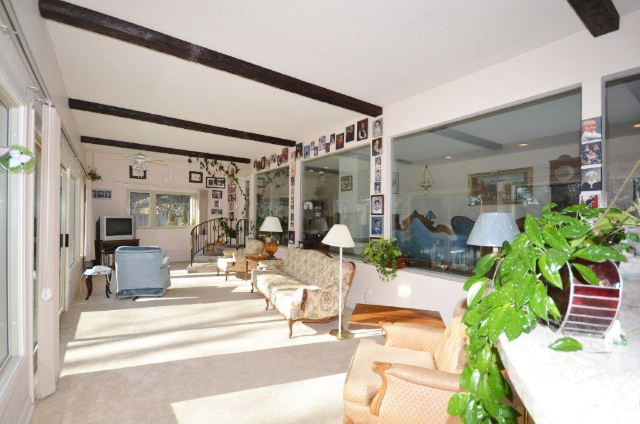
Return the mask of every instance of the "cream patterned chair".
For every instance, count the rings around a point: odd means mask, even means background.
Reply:
[[[456,307],[452,321],[446,329],[411,323],[381,323],[385,333],[385,344],[381,345],[370,339],[361,340],[350,365],[344,388],[344,423],[355,424],[403,424],[418,423],[445,424],[460,423],[460,419],[447,413],[448,401],[453,394],[462,390],[459,385],[460,374],[466,364],[466,327],[461,321],[466,308],[466,300],[461,300]]]
[[[292,328],[294,323],[298,321],[307,322],[327,322],[338,318],[339,297],[339,259],[335,258],[328,254],[315,250],[300,249],[291,247],[283,261],[260,261],[260,269],[254,270],[252,274],[252,285],[265,297],[267,310],[272,304],[277,311],[283,315],[288,322],[289,328],[289,337],[292,337]],[[343,284],[342,303],[344,306],[355,272],[355,262],[343,262]]]
[[[253,239],[248,241],[245,248],[237,249],[223,249],[223,257],[217,259],[218,276],[220,272],[224,272],[226,281],[230,272],[234,272],[238,273],[242,272],[247,273],[247,256],[257,255],[263,253],[264,247],[264,242],[257,239]]]

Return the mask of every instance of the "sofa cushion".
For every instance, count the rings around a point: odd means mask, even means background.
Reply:
[[[374,361],[405,364],[428,368],[435,369],[435,364],[432,355],[427,352],[383,346],[370,339],[362,339],[359,344],[352,361],[346,380],[344,388],[344,401],[353,402],[365,405],[369,405],[382,383],[381,377],[372,370],[372,365]]]
[[[307,284],[325,288],[337,283],[339,275],[339,259],[330,257],[323,253],[316,250],[308,250],[296,248],[290,248],[284,262],[283,271],[302,282]],[[343,281],[346,287],[349,283],[354,270],[352,265],[343,261]]]

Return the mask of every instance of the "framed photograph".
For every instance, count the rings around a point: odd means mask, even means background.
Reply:
[[[211,209],[211,215],[222,215],[223,211],[221,208],[213,208],[215,209]]]
[[[112,190],[104,190],[104,198],[107,199],[111,199],[112,197]]]
[[[235,210],[236,206],[235,202],[230,202],[229,205],[229,210]]]
[[[383,215],[384,211],[384,196],[382,195],[372,195],[371,198],[371,215]]]
[[[348,191],[352,191],[353,187],[353,181],[352,176],[342,176],[344,177],[340,177],[340,191],[343,192]]]
[[[215,200],[214,203],[214,208],[218,208],[222,207],[220,205],[220,200]]]
[[[379,118],[374,121],[372,135],[374,137],[380,137],[383,135],[383,131],[382,118]]]
[[[470,206],[479,204],[478,201],[485,205],[510,204],[518,204],[519,200],[517,194],[516,187],[526,187],[531,191],[533,171],[531,166],[526,168],[521,168],[491,172],[468,174],[468,194]]]
[[[324,148],[325,153],[330,153],[331,147],[331,143],[327,142],[325,145],[325,150]]]
[[[311,147],[312,152],[313,156],[317,156],[319,151],[318,146],[314,143],[316,142],[312,142]]]
[[[597,191],[602,190],[602,170],[601,166],[596,168],[587,168],[581,170],[581,191]]]
[[[376,168],[375,171],[375,176],[374,181],[377,182],[381,182],[381,168]]]
[[[259,160],[255,160],[253,163],[253,168],[257,170],[261,169],[260,168],[260,164],[261,164]]]
[[[145,170],[141,170],[133,169],[133,165],[129,165],[129,178],[134,179],[146,179],[147,177],[147,171]]]
[[[236,200],[236,194],[229,194],[228,197],[228,201],[231,202],[235,202]]]
[[[281,157],[282,157],[281,162],[283,163],[288,162],[289,158],[289,151],[288,147],[284,147],[282,150]]]
[[[383,216],[372,216],[371,219],[371,229],[370,236],[375,237],[381,237],[383,234],[383,223],[384,221]]]
[[[640,201],[640,178],[634,178],[633,181],[633,201],[636,202]]]
[[[382,193],[381,188],[381,182],[374,182],[374,194],[380,194]]]
[[[355,137],[355,125],[350,125],[346,127],[345,132],[345,141],[348,142],[354,141]]]
[[[581,131],[581,143],[587,143],[595,141],[602,141],[602,116],[582,120]]]
[[[335,144],[336,140],[336,135],[335,133],[330,135],[330,139],[329,143],[331,144]]]
[[[601,192],[597,191],[598,192],[580,192],[580,204],[586,204],[590,208],[599,208],[600,204]]]
[[[229,218],[230,220],[234,220],[235,218],[235,213],[233,212],[229,212]]]
[[[226,181],[225,178],[214,177],[213,180],[212,184],[213,184],[211,188],[225,188]]]
[[[219,190],[212,190],[212,198],[215,199],[222,199],[223,197],[223,191]]]
[[[364,140],[368,138],[368,118],[366,118],[357,122],[357,140],[359,141]]]
[[[305,145],[303,149],[304,149],[304,159],[306,159],[310,157],[310,145]]]
[[[271,157],[271,163],[273,164],[277,163],[277,156],[276,154],[272,154]]]
[[[336,150],[344,148],[344,133],[340,133],[336,135]]]
[[[321,151],[325,151],[326,147],[326,136],[321,136],[319,139],[318,149]]]
[[[372,141],[372,156],[378,156],[382,154],[382,138],[377,138]]]
[[[288,234],[288,243],[291,244],[295,244],[295,231],[289,231]]]
[[[104,190],[97,190],[97,198],[103,198],[105,197]]]
[[[584,166],[594,165],[598,165],[602,164],[602,158],[601,141],[596,142],[583,143],[581,147],[581,165]]]
[[[192,183],[201,183],[204,181],[203,172],[195,171],[189,171],[189,182]]]
[[[260,168],[261,170],[266,168],[267,166],[267,160],[265,156],[264,155],[261,159],[260,164]]]
[[[229,193],[235,193],[236,191],[236,183],[232,181],[230,181],[227,188]]]
[[[375,168],[381,168],[381,156],[377,156],[376,158],[375,156]]]
[[[297,143],[296,146],[295,152],[296,154],[296,159],[301,159],[303,156],[303,144],[301,143]]]
[[[206,177],[206,187],[209,188],[215,188],[215,178],[213,177]]]

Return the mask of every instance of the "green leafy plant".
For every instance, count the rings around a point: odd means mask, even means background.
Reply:
[[[87,177],[92,181],[97,181],[102,179],[102,178],[97,172],[95,169],[90,169],[88,173],[87,172]]]
[[[248,202],[249,193],[240,183],[238,176],[239,168],[235,162],[224,162],[213,159],[211,160],[207,158],[197,157],[194,158],[190,157],[186,161],[191,164],[195,161],[199,164],[199,168],[205,172],[206,172],[209,177],[225,177],[234,182],[236,185],[239,192],[244,199],[245,210],[244,212],[245,216],[248,215],[249,200]]]
[[[499,336],[504,333],[509,341],[532,331],[539,321],[559,321],[562,315],[546,290],[551,286],[562,289],[563,284],[559,270],[564,266],[569,266],[591,284],[599,285],[598,276],[590,268],[579,263],[579,259],[595,262],[626,260],[621,251],[627,249],[625,228],[640,226],[637,205],[625,211],[615,207],[604,209],[591,209],[584,205],[575,205],[560,211],[554,210],[555,204],[545,206],[539,219],[529,214],[525,219],[525,232],[518,235],[511,244],[505,242],[500,252],[486,255],[478,261],[474,274],[466,282],[468,309],[463,318],[469,340],[467,348],[468,364],[461,375],[460,385],[469,391],[456,394],[449,400],[448,413],[460,416],[465,424],[515,423],[519,413],[503,400],[512,398],[512,392],[502,373],[503,368],[496,346]],[[581,343],[570,337],[561,337],[548,347],[557,351],[568,352],[582,349]]]
[[[397,238],[393,237],[388,240],[383,237],[379,239],[371,241],[366,244],[361,257],[368,262],[374,264],[379,275],[383,281],[389,281],[397,277],[397,271],[399,268],[398,258],[403,256],[397,242]]]

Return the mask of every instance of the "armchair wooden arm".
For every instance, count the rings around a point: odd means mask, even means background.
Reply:
[[[425,351],[433,353],[437,348],[444,338],[445,329],[437,327],[415,323],[401,322],[381,322],[380,324],[385,333],[385,346],[396,347],[407,349]]]
[[[449,399],[455,393],[462,391],[459,385],[460,375],[432,369],[403,364],[395,364],[380,362],[373,362],[373,370],[381,376],[383,383],[370,404],[370,413],[379,417],[381,423],[392,423],[397,424],[421,422],[440,424],[459,423],[459,419],[447,413]],[[407,403],[413,399],[419,399],[419,402]]]

